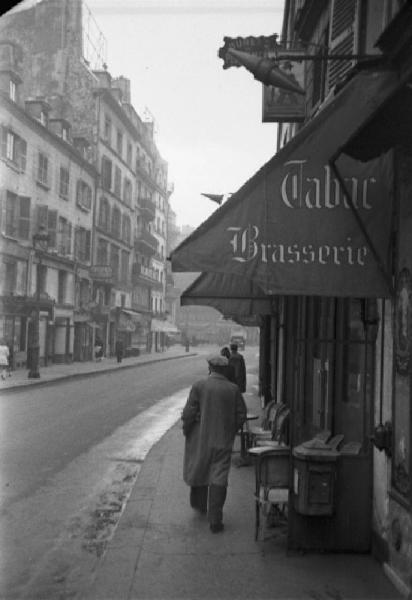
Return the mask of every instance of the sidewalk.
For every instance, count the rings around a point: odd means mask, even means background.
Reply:
[[[28,379],[28,369],[20,369],[13,371],[11,377],[6,376],[5,380],[0,380],[0,395],[3,390],[8,390],[17,389],[34,385],[42,385],[53,382],[57,380],[64,380],[81,377],[86,377],[92,374],[104,373],[113,370],[132,368],[142,364],[144,364],[177,358],[182,358],[196,355],[198,352],[190,350],[187,354],[184,347],[180,345],[176,345],[163,352],[144,354],[138,357],[132,357],[124,358],[121,363],[117,363],[116,357],[106,358],[98,362],[93,361],[79,362],[74,362],[70,364],[55,364],[40,368],[40,379]]]
[[[114,536],[97,569],[96,575],[89,591],[83,596],[88,600],[212,600],[246,599],[251,600],[295,600],[300,599],[323,600],[393,600],[401,598],[384,574],[380,565],[370,555],[336,554],[287,554],[285,535],[279,532],[264,542],[254,542],[254,478],[253,467],[232,468],[227,500],[224,511],[225,532],[215,535],[210,533],[206,517],[198,515],[189,507],[189,490],[182,480],[183,440],[180,423],[177,423],[148,454]],[[258,399],[252,394],[245,394],[249,412],[260,412]]]

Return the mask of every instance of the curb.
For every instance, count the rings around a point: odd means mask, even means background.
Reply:
[[[25,381],[9,387],[0,388],[0,394],[5,391],[10,392],[33,386],[44,386],[52,384],[58,381],[65,381],[73,379],[83,379],[92,376],[107,374],[109,372],[133,368],[160,362],[187,358],[197,356],[199,353],[189,353],[183,355],[169,356],[162,358],[154,358],[150,360],[119,366],[114,366],[95,371],[90,371],[82,373],[71,373],[64,375],[57,376],[53,378],[42,380],[41,378],[36,380]]]

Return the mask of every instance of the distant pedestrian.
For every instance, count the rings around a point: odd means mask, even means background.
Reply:
[[[11,376],[12,372],[14,369],[14,350],[13,343],[9,343],[11,344],[8,344],[9,351],[8,366],[8,373],[9,377]]]
[[[115,352],[118,364],[119,363],[123,362],[122,361],[124,351],[123,342],[122,340],[117,340],[116,343],[115,348]]]
[[[101,361],[103,357],[103,343],[98,339],[96,339],[94,349],[94,355],[96,362]]]
[[[235,378],[235,371],[233,365],[230,364],[229,363],[225,369],[225,374],[228,379],[233,383],[236,383]],[[231,355],[230,350],[228,346],[225,346],[221,348],[220,354],[228,359],[228,364]]]
[[[238,387],[227,379],[223,371],[228,365],[228,360],[219,354],[208,359],[209,376],[194,383],[190,391],[189,397],[182,413],[183,431],[185,436],[184,471],[184,480],[190,487],[190,503],[193,508],[207,514],[212,533],[223,531],[223,508],[226,498],[229,472],[231,463],[232,449],[236,433],[246,420],[246,405]]]
[[[2,380],[5,380],[7,372],[9,368],[9,354],[10,354],[8,346],[4,340],[0,340],[0,364],[1,376]]]
[[[235,343],[231,343],[230,348],[231,354],[229,360],[229,364],[233,367],[235,375],[235,382],[239,387],[240,390],[243,394],[246,390],[246,368],[244,358],[238,351],[238,345]]]

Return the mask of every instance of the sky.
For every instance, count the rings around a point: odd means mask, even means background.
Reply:
[[[175,186],[170,200],[179,225],[187,224],[196,227],[218,208],[217,204],[203,197],[200,193],[227,194],[235,192],[275,153],[277,126],[273,123],[261,123],[262,85],[244,68],[223,69],[223,61],[217,55],[225,37],[270,35],[281,32],[284,0],[85,0],[107,42],[107,66],[113,78],[122,75],[131,80],[132,103],[140,116],[147,107],[156,123],[156,143],[162,156],[169,164],[169,179]]]

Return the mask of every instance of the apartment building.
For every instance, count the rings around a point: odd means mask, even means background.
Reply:
[[[25,49],[25,59],[22,65],[23,76],[22,97],[40,99],[52,105],[57,116],[71,124],[72,138],[78,151],[92,163],[97,171],[96,198],[92,213],[92,233],[90,238],[92,267],[89,272],[92,283],[90,303],[90,320],[93,337],[102,342],[107,355],[113,354],[118,340],[131,354],[152,349],[152,314],[156,313],[158,324],[156,328],[161,330],[165,314],[165,258],[167,192],[167,164],[161,157],[156,146],[152,119],[142,120],[131,104],[130,81],[123,77],[113,78],[106,67],[102,33],[97,31],[93,40],[90,35],[96,25],[82,0],[44,0],[29,8],[3,17],[0,26],[0,37],[12,40]],[[76,352],[75,357],[85,354]]]
[[[90,277],[92,222],[97,171],[76,147],[76,140],[72,137],[71,123],[61,115],[61,102],[54,98],[51,105],[42,98],[23,97],[21,93],[23,49],[12,42],[0,42],[1,163],[1,246],[0,279],[2,283],[0,317],[1,334],[12,347],[15,366],[25,364],[37,299],[40,303],[40,360],[42,364],[91,358],[92,330],[89,325],[91,285]],[[37,251],[33,246],[33,236],[40,230],[48,233],[47,247]]]

